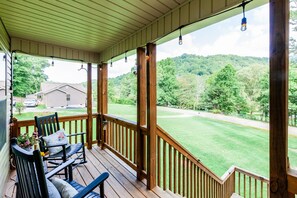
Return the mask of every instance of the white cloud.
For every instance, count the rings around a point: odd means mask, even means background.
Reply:
[[[51,66],[45,69],[45,74],[49,76],[48,81],[61,82],[73,83],[77,83],[86,82],[87,80],[87,72],[84,70],[77,71],[81,66],[82,63],[78,62],[72,62],[61,60],[54,60],[54,66]],[[50,64],[52,63],[52,59],[48,60]],[[86,64],[84,64],[84,68],[87,68]],[[97,72],[92,72],[95,73]]]
[[[111,68],[109,63],[108,67],[108,76],[109,78],[113,78],[117,76],[131,72],[131,68],[136,65],[136,55],[132,55],[132,56],[127,57],[127,63],[123,60],[125,59],[118,60],[120,61],[113,62],[112,66]]]
[[[191,33],[187,35],[183,36],[183,45],[179,47],[177,38],[168,42],[158,46],[158,61],[165,58],[178,56],[185,53],[201,55],[208,56],[206,55],[225,54],[234,54],[243,56],[247,56],[268,57],[269,53],[269,24],[268,5],[265,5],[246,13],[246,17],[248,17],[248,29],[244,32],[240,31],[241,14],[213,25]]]

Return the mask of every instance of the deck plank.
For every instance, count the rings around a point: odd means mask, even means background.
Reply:
[[[138,181],[136,177],[136,171],[131,168],[127,165],[120,159],[107,149],[102,150],[97,146],[95,144],[91,150],[86,150],[87,163],[79,166],[73,170],[73,178],[79,183],[83,185],[87,185],[91,182],[103,172],[109,172],[110,176],[105,183],[105,197],[108,198],[126,197],[129,198],[146,198],[144,197],[155,198],[163,197],[167,198],[178,197],[180,196],[175,196],[175,194],[164,191],[161,188],[157,187],[152,190],[147,190],[146,185],[146,180]],[[11,171],[10,175],[5,188],[3,197],[16,197],[16,188],[14,184],[15,183],[16,171]],[[99,192],[99,188],[96,188],[94,191]]]
[[[104,161],[104,165],[106,169],[107,169],[110,174],[111,175],[115,178],[122,187],[133,197],[138,198],[145,198],[145,196],[134,186],[129,182],[123,174],[118,171],[115,167],[110,164],[105,160]]]
[[[96,159],[95,159],[87,154],[87,157],[88,163],[85,165],[95,178],[99,176],[102,172],[98,171],[98,168],[97,170],[96,165],[99,166],[101,166],[101,164],[95,162]],[[113,188],[109,181],[109,179],[108,178],[104,185],[105,191],[105,196],[108,197],[115,197],[115,198],[119,197],[119,196],[115,190]]]
[[[116,170],[117,171],[121,173],[123,177],[129,181],[135,188],[137,188],[142,195],[142,196],[147,197],[157,198],[160,196],[158,196],[154,193],[151,191],[147,190],[147,189],[143,182],[137,180],[135,176],[128,170],[119,162],[113,158],[113,157],[106,153],[106,151],[101,149],[97,147],[94,147],[93,150],[90,151],[93,152],[95,156],[99,156],[101,160],[102,159],[105,159],[106,165],[109,166],[113,166]]]
[[[110,184],[110,185],[119,196],[122,197],[132,198],[132,196],[126,190],[123,186],[119,184],[115,177],[111,174],[110,175],[106,182]],[[97,170],[101,173],[108,171],[109,173],[109,170],[102,166],[101,167],[101,162],[91,154],[90,153],[88,150],[86,150],[87,156],[89,160],[88,161],[92,163],[93,163]]]

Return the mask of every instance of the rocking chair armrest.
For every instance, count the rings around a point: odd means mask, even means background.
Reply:
[[[69,159],[69,160],[63,163],[46,174],[45,177],[48,179],[55,175],[59,172],[63,170],[67,167],[73,164],[75,160],[73,159]]]
[[[81,133],[77,133],[66,135],[68,137],[74,136],[83,135],[87,133],[85,132],[79,132]]]
[[[104,181],[109,177],[109,173],[105,172],[103,173],[87,186],[81,191],[72,198],[78,198],[83,197],[90,193],[92,191],[98,186],[101,185],[103,186],[100,186],[100,197],[104,197],[104,189],[103,184],[104,186]]]

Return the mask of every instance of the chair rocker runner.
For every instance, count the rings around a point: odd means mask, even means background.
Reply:
[[[63,162],[65,162],[75,154],[76,154],[74,159],[75,161],[74,165],[78,165],[86,162],[85,150],[84,143],[84,136],[85,132],[73,134],[65,136],[72,138],[74,136],[81,136],[81,143],[72,144],[62,143],[56,143],[50,146],[46,140],[52,141],[52,135],[61,130],[58,118],[57,112],[54,113],[50,115],[39,117],[35,116],[35,124],[37,128],[40,141],[40,151],[46,153],[50,153],[43,157],[43,160],[47,160],[53,166],[48,166],[48,168],[54,168]],[[47,151],[53,148],[59,148],[58,152],[53,154]],[[65,175],[67,178],[66,170],[65,168]]]
[[[69,179],[65,181],[73,187],[77,191],[73,198],[88,197],[97,197],[104,198],[104,181],[109,177],[109,173],[105,172],[103,173],[87,186],[85,187],[79,184],[73,180],[72,173],[72,165],[75,159],[70,159],[46,174],[45,175],[43,164],[39,149],[32,152],[28,152],[17,145],[17,141],[15,138],[11,140],[11,146],[12,152],[15,158],[17,175],[17,198],[29,198],[33,197],[38,198],[58,197],[53,194],[53,187],[59,197],[58,187],[51,183],[49,179],[51,178],[59,172],[69,166]],[[92,192],[98,185],[100,188],[100,194]]]

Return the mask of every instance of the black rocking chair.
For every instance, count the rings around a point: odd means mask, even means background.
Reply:
[[[43,157],[43,160],[48,160],[49,164],[53,164],[48,166],[48,168],[54,168],[58,166],[63,162],[65,162],[75,154],[76,154],[75,158],[73,159],[75,160],[74,165],[78,165],[81,164],[86,163],[85,151],[84,142],[84,136],[85,132],[72,134],[66,136],[71,138],[74,136],[81,136],[81,143],[73,144],[72,143],[69,147],[65,147],[67,146],[66,144],[62,144],[51,146],[46,145],[45,140],[44,142],[43,137],[51,135],[60,130],[60,124],[59,126],[58,115],[56,111],[55,113],[50,115],[39,117],[35,116],[35,124],[37,128],[40,141],[40,151],[46,153],[48,153],[48,148],[53,147],[62,147],[61,151],[55,154],[48,154]],[[65,168],[65,175],[66,179],[67,177],[66,171],[67,171]]]
[[[15,158],[17,175],[17,191],[16,196],[19,198],[29,198],[33,197],[38,198],[49,198],[48,183],[47,179],[49,179],[56,174],[67,167],[69,167],[69,179],[65,181],[75,188],[79,192],[73,198],[88,197],[97,197],[104,198],[104,181],[109,177],[109,173],[105,172],[103,173],[87,186],[85,187],[79,184],[73,180],[72,173],[72,165],[75,159],[70,159],[46,174],[45,174],[42,160],[41,155],[39,149],[32,152],[28,152],[17,145],[17,141],[15,138],[11,140],[11,146],[12,152]],[[100,194],[92,192],[98,185],[100,188]]]

